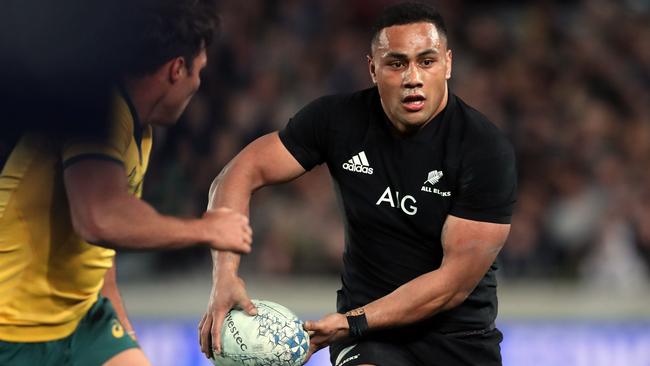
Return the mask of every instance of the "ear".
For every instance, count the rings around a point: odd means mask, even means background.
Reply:
[[[169,61],[169,80],[171,83],[175,83],[187,73],[187,70],[184,58],[182,57],[177,57]]]
[[[448,81],[451,77],[452,69],[452,51],[450,50],[448,50],[445,56],[446,60],[446,74],[445,76]]]
[[[368,55],[367,54],[367,59],[369,71],[372,81],[375,85],[377,83],[376,76],[376,71],[372,56]]]

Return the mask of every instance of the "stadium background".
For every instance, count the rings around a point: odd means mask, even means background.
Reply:
[[[650,131],[650,2],[643,0],[613,1],[446,1],[437,2],[447,20],[454,59],[451,90],[496,122],[513,143],[518,155],[519,197],[510,237],[500,256],[500,314],[498,326],[504,330],[504,365],[650,365]],[[321,95],[369,87],[365,57],[369,42],[368,27],[386,1],[357,0],[303,1],[222,0],[223,36],[211,52],[201,89],[176,128],[156,130],[151,169],[145,181],[145,198],[164,213],[190,217],[200,215],[206,206],[209,183],[229,159],[254,138],[281,127],[302,106]],[[255,231],[254,252],[243,260],[241,271],[252,297],[278,301],[305,318],[316,318],[334,310],[334,295],[344,234],[326,169],[318,169],[291,184],[262,190],[253,199],[251,220]],[[210,256],[205,248],[152,254],[123,252],[117,259],[124,297],[145,351],[156,365],[207,365],[197,350],[196,325],[206,306],[210,285]],[[327,351],[322,351],[309,365],[326,365]]]

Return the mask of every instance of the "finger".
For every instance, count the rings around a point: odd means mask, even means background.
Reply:
[[[305,362],[305,365],[307,362],[311,357],[314,353],[318,351],[318,349],[315,345],[311,344],[310,344],[309,348]]]
[[[310,351],[312,354],[317,352],[323,348],[327,345],[327,342],[324,340],[319,340],[321,341],[314,342],[310,342]]]
[[[250,242],[246,242],[246,241],[243,237],[238,241],[234,241],[232,245],[230,247],[218,249],[221,250],[225,250],[232,251],[239,254],[247,254],[251,252],[251,244]]]
[[[315,344],[316,348],[316,351],[314,352],[317,352],[326,347],[330,345],[331,342],[326,338],[320,342]]]
[[[248,253],[251,251],[252,241],[252,237],[244,233],[242,237],[242,243],[244,246],[244,253]]]
[[[203,326],[203,325],[205,322],[206,321],[207,313],[204,313],[198,325],[198,329],[200,330]]]
[[[206,315],[205,320],[199,330],[199,335],[201,350],[206,356],[206,357],[210,357],[210,333],[212,326],[212,321],[211,317],[207,316]]]
[[[249,298],[245,296],[243,300],[239,303],[244,311],[249,315],[254,316],[258,314],[257,309],[250,299]]]
[[[310,349],[307,354],[305,358],[305,359],[302,364],[304,365],[307,364],[309,360],[313,354],[312,350]]]
[[[219,311],[213,315],[214,317],[211,328],[211,334],[212,342],[211,346],[215,353],[220,354],[221,352],[221,332],[222,326],[227,312]]]
[[[313,321],[305,321],[303,327],[305,330],[310,331],[314,331],[318,329],[317,324],[317,322]]]
[[[199,338],[199,342],[202,347],[202,345],[201,333],[201,329],[203,328],[203,326],[205,323],[207,315],[205,312],[201,319],[198,325]],[[201,350],[202,348],[201,346]]]

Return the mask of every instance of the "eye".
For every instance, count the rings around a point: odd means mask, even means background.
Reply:
[[[391,68],[396,69],[398,69],[404,66],[404,63],[401,61],[393,61],[388,64]]]
[[[435,62],[435,60],[433,59],[425,59],[421,61],[421,65],[427,67],[433,66],[433,65]]]

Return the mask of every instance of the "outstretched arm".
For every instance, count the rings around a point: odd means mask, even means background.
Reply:
[[[69,203],[72,221],[75,231],[86,241],[106,247],[118,249],[135,249],[180,248],[201,243],[206,244],[213,248],[231,250],[244,253],[250,252],[251,232],[246,216],[226,209],[207,212],[202,219],[180,219],[159,214],[153,207],[128,192],[128,184],[123,166],[113,161],[89,159],[79,161],[65,168],[64,173],[64,183]]]
[[[498,224],[469,220],[449,215],[444,225],[441,237],[444,254],[441,266],[436,270],[422,275],[404,284],[391,293],[360,308],[350,311],[348,315],[365,314],[369,330],[407,325],[430,317],[439,312],[451,309],[463,303],[486,273],[495,260],[507,237],[510,228],[510,224]],[[349,326],[345,314],[330,314],[319,321],[306,323],[305,328],[313,332],[312,347],[313,352],[339,339],[349,336]]]
[[[241,151],[222,171],[212,184],[209,199],[209,208],[224,207],[248,215],[250,198],[255,191],[264,186],[288,181],[296,178],[303,174],[305,170],[284,146],[277,133],[272,133],[257,139]],[[226,314],[233,306],[239,306],[252,315],[256,311],[246,293],[244,282],[237,273],[241,257],[235,253],[223,251],[213,251],[213,286],[207,310],[199,325],[201,350],[210,358],[210,346],[219,352],[221,344],[220,335],[221,327]]]

